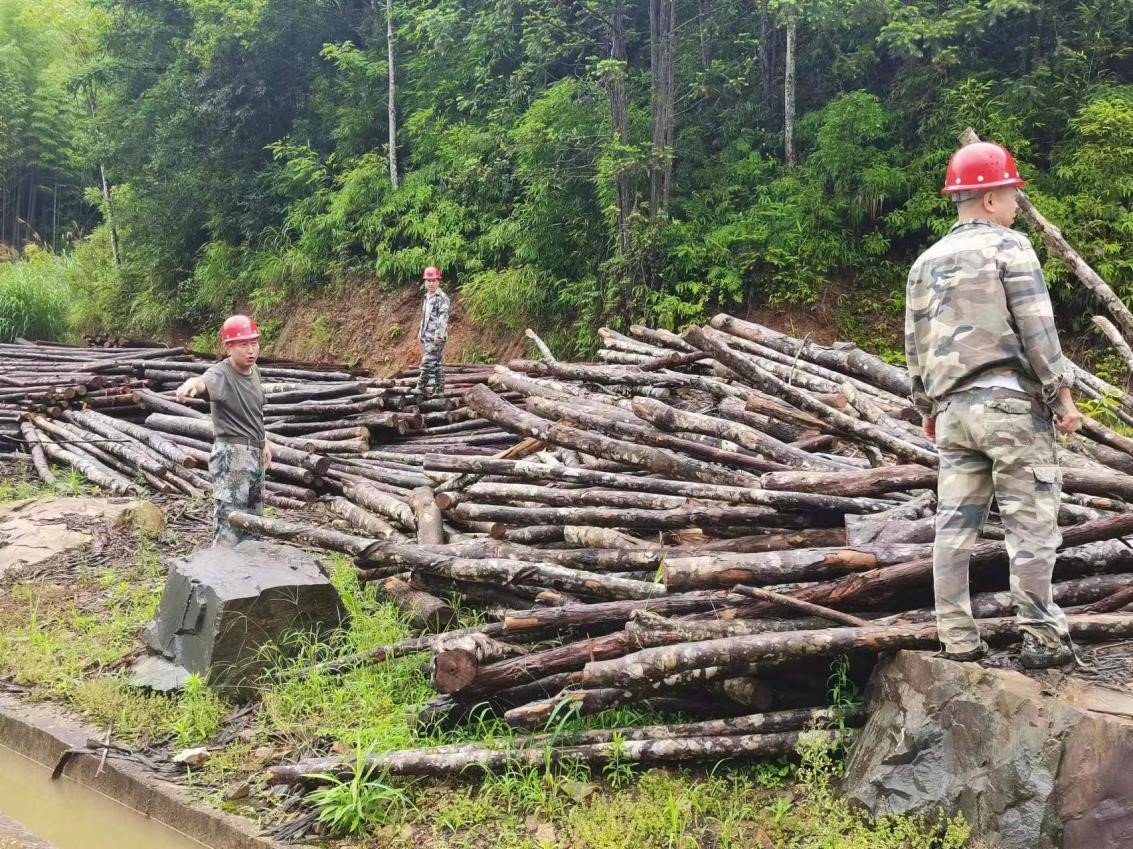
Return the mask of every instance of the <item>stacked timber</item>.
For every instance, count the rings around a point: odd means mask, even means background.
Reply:
[[[636,742],[628,758],[654,762],[784,753],[797,742],[797,717],[824,710],[830,661],[847,654],[854,676],[864,675],[880,651],[936,648],[931,571],[937,456],[909,403],[905,372],[851,345],[822,346],[724,315],[680,335],[638,326],[627,336],[608,330],[594,363],[518,360],[486,371],[477,366],[444,402],[454,417],[349,459],[353,475],[396,471],[405,478],[352,480],[324,502],[336,518],[333,525],[232,514],[232,524],[249,531],[353,555],[360,580],[374,582],[422,631],[413,639],[322,664],[324,675],[417,652],[428,652],[435,696],[413,716],[420,726],[458,723],[491,709],[517,728],[538,728],[567,710],[581,716],[630,703],[678,712],[707,724],[619,730],[620,739]],[[1063,537],[1056,567],[1055,599],[1071,612],[1071,629],[1081,643],[1133,635],[1133,615],[1121,613],[1133,584],[1132,440],[1093,419],[1060,449],[1065,485],[1059,516]],[[1008,645],[1020,639],[1007,589],[1007,544],[1001,518],[994,513],[973,556],[974,607],[991,644]],[[538,735],[510,750],[471,746],[373,756],[376,767],[404,774],[436,774],[543,758],[548,742]],[[577,739],[555,740],[552,756],[600,763],[614,748],[585,732]],[[272,771],[278,782],[351,769],[334,759],[315,759]],[[1133,417],[1133,399],[1092,375],[1088,380],[1124,414]],[[478,610],[480,625],[451,632],[453,599]]]
[[[203,496],[209,491],[208,457],[213,437],[205,400],[177,403],[174,391],[186,378],[202,374],[213,362],[179,348],[153,347],[106,348],[115,338],[96,339],[96,347],[79,348],[28,342],[0,345],[0,450],[18,447],[29,453],[38,476],[49,483],[56,479],[51,466],[74,468],[96,485],[114,495],[158,492],[170,495]],[[323,496],[349,500],[355,513],[374,488],[387,495],[429,483],[401,455],[428,450],[442,450],[459,440],[468,440],[473,455],[518,441],[500,429],[485,439],[482,433],[470,432],[458,398],[466,388],[488,377],[486,369],[456,366],[449,394],[422,399],[415,390],[417,375],[410,373],[383,380],[337,364],[294,362],[261,358],[260,367],[266,397],[265,423],[274,460],[268,474],[266,501],[273,506],[299,509]],[[366,457],[372,449],[388,449],[392,457]],[[398,534],[389,524],[383,524],[386,536]],[[368,530],[376,534],[378,526],[370,521]],[[350,491],[362,492],[351,500]]]

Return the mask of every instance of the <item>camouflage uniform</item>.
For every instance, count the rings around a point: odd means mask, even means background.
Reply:
[[[907,280],[906,350],[915,406],[927,417],[935,417],[940,464],[934,562],[936,608],[941,641],[950,653],[969,652],[981,644],[971,611],[968,577],[969,556],[996,495],[1011,563],[1011,588],[1021,626],[1044,644],[1057,646],[1068,631],[1065,616],[1052,600],[1051,579],[1056,548],[1062,540],[1057,524],[1061,477],[1056,457],[1052,412],[1060,388],[1074,383],[1072,373],[1059,345],[1049,297],[1037,257],[1025,236],[985,220],[961,222],[916,261]]]
[[[444,389],[443,354],[447,335],[450,307],[449,297],[438,288],[435,293],[426,296],[422,309],[422,315],[418,338],[423,344],[424,351],[420,367],[420,373],[417,388],[423,394],[431,381],[435,384],[435,394],[442,394]]]
[[[243,532],[230,526],[227,521],[228,515],[235,510],[263,515],[263,495],[265,474],[262,447],[218,438],[214,443],[209,462],[209,471],[213,481],[214,515],[215,522],[213,543],[233,545],[251,537]]]

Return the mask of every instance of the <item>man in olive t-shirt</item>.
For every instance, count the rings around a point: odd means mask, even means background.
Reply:
[[[213,484],[214,508],[214,543],[235,544],[248,536],[228,524],[228,515],[235,510],[262,515],[265,469],[270,465],[271,455],[265,439],[263,415],[264,396],[256,363],[259,351],[260,334],[255,323],[245,316],[236,315],[226,320],[221,331],[221,340],[229,357],[205,371],[204,376],[191,378],[176,390],[179,402],[207,391],[214,433],[214,443],[209,462],[209,469]]]

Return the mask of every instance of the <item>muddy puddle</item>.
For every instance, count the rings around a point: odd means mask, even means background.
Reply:
[[[51,782],[49,769],[0,745],[0,820],[7,816],[36,837],[58,849],[203,849],[204,844],[160,824],[96,791],[65,778]],[[0,849],[39,848],[42,844],[0,831]]]

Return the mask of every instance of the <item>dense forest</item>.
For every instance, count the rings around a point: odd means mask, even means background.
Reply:
[[[965,125],[1013,150],[1036,202],[1125,299],[1133,297],[1133,4],[1128,0],[209,0],[0,0],[0,250],[11,259],[0,270],[0,336],[34,327],[37,297],[67,297],[68,316],[40,316],[49,333],[71,326],[151,333],[208,326],[238,304],[279,321],[291,299],[328,287],[375,279],[388,288],[411,283],[428,263],[442,265],[476,320],[551,328],[557,345],[585,353],[598,325],[642,320],[677,328],[722,306],[810,304],[833,285],[846,292],[846,319],[868,336],[869,316],[899,311],[907,263],[947,225],[952,210],[939,193],[945,163]],[[1064,269],[1051,259],[1046,268],[1065,316],[1081,313]]]

